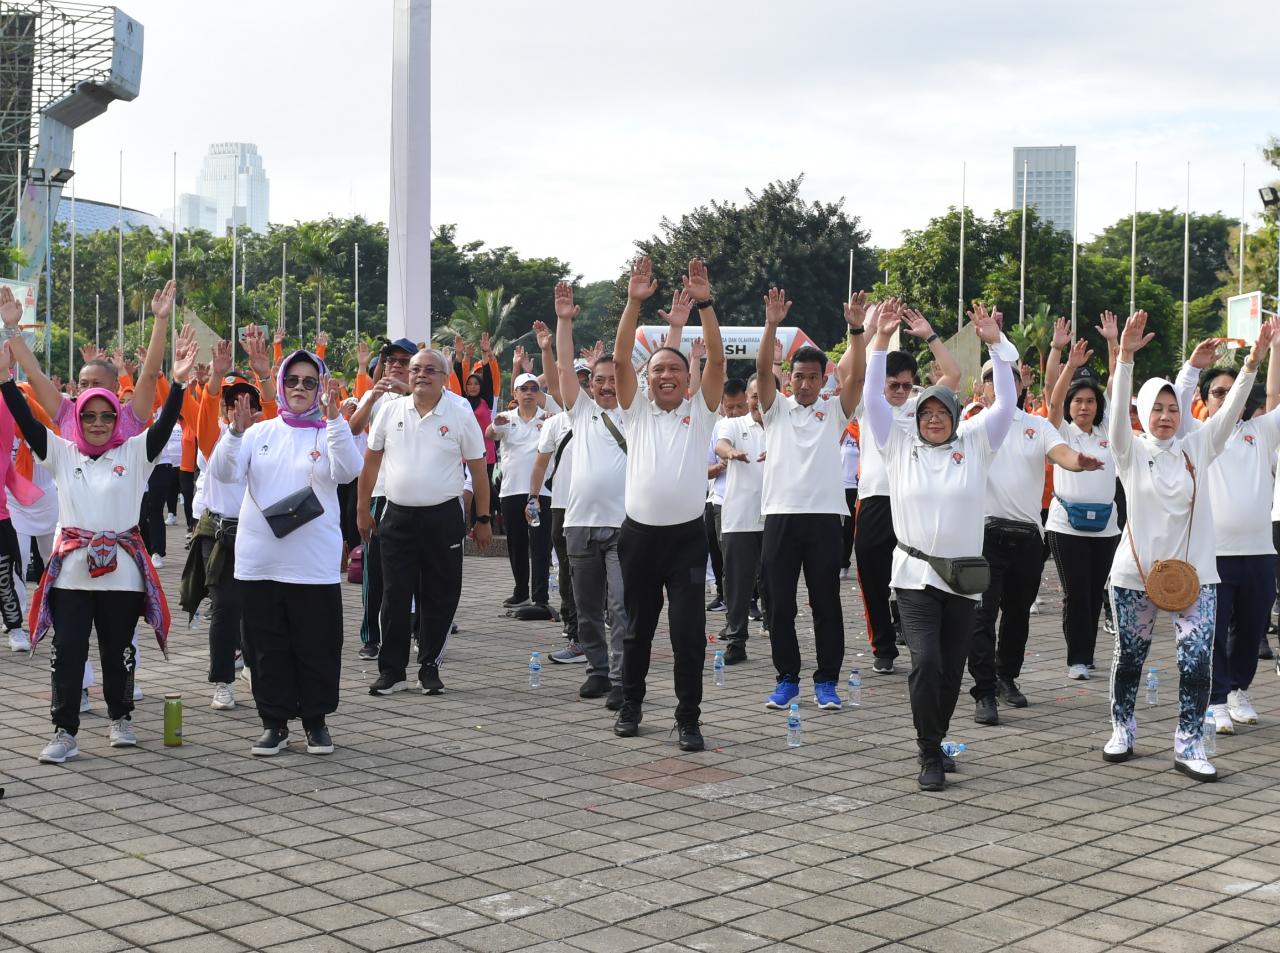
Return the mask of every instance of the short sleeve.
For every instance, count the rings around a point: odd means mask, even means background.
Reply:
[[[460,414],[460,447],[463,460],[483,459],[485,452],[483,434],[473,414],[469,413]]]
[[[732,445],[736,446],[734,439],[735,428],[730,418],[724,418],[718,422],[713,432],[712,443],[713,453],[715,444],[722,439],[726,440]]]
[[[1046,455],[1058,446],[1063,445],[1066,443],[1061,434],[1045,418],[1035,417],[1037,421],[1043,446],[1043,452]]]
[[[385,448],[387,414],[384,412],[389,404],[383,403],[374,409],[374,420],[369,433],[368,448],[380,453]]]
[[[540,433],[536,449],[538,453],[554,453],[564,430],[563,422],[568,419],[562,414],[557,414],[545,423]]]

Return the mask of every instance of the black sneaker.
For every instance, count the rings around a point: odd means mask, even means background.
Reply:
[[[934,755],[923,759],[920,773],[918,779],[918,785],[921,791],[942,791],[945,786],[945,774],[943,761],[940,756]]]
[[[274,756],[287,747],[289,733],[287,728],[267,728],[251,748],[251,754],[255,756]]]
[[[370,642],[363,645],[359,651],[358,658],[365,660],[377,660],[380,649],[380,643],[376,642]]]
[[[739,642],[732,642],[726,648],[724,654],[724,661],[726,665],[731,665],[747,661],[748,657],[746,652],[745,645]]]
[[[510,609],[530,604],[530,600],[528,596],[521,597],[514,595],[502,601],[502,607]]]
[[[997,678],[997,693],[1000,700],[1015,708],[1025,708],[1028,704],[1026,696],[1022,693],[1014,680],[1010,678]]]
[[[326,725],[322,725],[305,731],[307,740],[306,749],[307,753],[324,755],[333,753],[334,746]]]
[[[638,733],[638,728],[642,718],[641,708],[639,704],[629,703],[624,700],[614,725],[614,734],[619,737],[635,737]]]
[[[403,673],[396,673],[382,672],[375,680],[370,687],[369,694],[375,696],[386,696],[408,689],[408,684]]]
[[[612,688],[610,680],[607,675],[593,674],[586,678],[579,690],[579,697],[586,699],[594,699],[604,697],[609,694]]]
[[[713,612],[726,612],[726,606],[721,597],[716,597],[713,601],[707,604],[706,611]]]
[[[1264,637],[1259,646],[1258,658],[1261,660],[1271,660],[1275,658],[1274,653],[1268,639]]]
[[[940,755],[943,767],[944,773],[954,773],[956,770],[956,762],[954,758],[942,751]]]
[[[997,702],[994,696],[983,697],[975,700],[975,722],[981,725],[994,726],[999,724],[999,719]]]
[[[624,703],[623,690],[621,685],[614,685],[610,688],[605,705],[606,709],[613,711],[617,711],[621,709]]]
[[[752,600],[750,604],[749,613],[749,619],[752,621],[762,621],[764,617],[763,613],[756,600]]]
[[[438,667],[433,665],[425,665],[420,668],[419,679],[419,685],[423,695],[438,695],[443,692],[444,686],[439,676]]]
[[[705,742],[698,722],[688,722],[678,724],[679,738],[679,748],[686,752],[697,752],[705,749]]]
[[[894,670],[894,663],[893,659],[885,658],[876,658],[873,665],[873,673],[885,675],[893,674]]]

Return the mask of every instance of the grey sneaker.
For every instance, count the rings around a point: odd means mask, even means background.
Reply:
[[[136,746],[137,740],[131,721],[127,718],[121,718],[111,722],[109,737],[111,747],[127,747]]]
[[[584,651],[576,641],[569,641],[563,649],[549,656],[551,662],[561,664],[587,663],[587,659]]]
[[[80,713],[89,713],[92,709],[92,704],[87,687],[82,690],[79,709]]]
[[[232,685],[225,683],[217,683],[213,693],[210,707],[217,710],[230,710],[236,708],[236,703]]]
[[[79,751],[76,738],[65,730],[60,728],[41,752],[38,759],[41,763],[54,764],[60,764],[79,755]]]

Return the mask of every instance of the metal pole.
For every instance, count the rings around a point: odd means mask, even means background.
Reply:
[[[238,223],[236,217],[236,206],[238,199],[238,157],[233,172],[233,200],[231,208],[232,240],[231,287],[231,312],[230,335],[232,354],[232,361],[234,365],[237,343],[237,315],[236,311],[237,297],[236,279],[237,261]]]
[[[72,195],[71,200],[71,216],[70,271],[69,292],[70,296],[69,309],[68,373],[68,382],[75,380],[74,363],[75,339],[75,288],[76,266],[76,185],[73,177],[71,184]],[[71,161],[74,169],[74,153]]]
[[[280,308],[279,319],[279,329],[285,330],[285,300],[287,279],[286,274],[287,250],[287,242],[282,242],[281,274]]]
[[[303,295],[301,291],[299,291],[299,309],[298,313],[299,327],[299,343],[302,344],[303,335],[304,331],[303,326]]]
[[[1188,160],[1186,179],[1186,202],[1184,210],[1184,250],[1183,273],[1182,330],[1182,340],[1181,357],[1185,361],[1188,345],[1189,321],[1189,267],[1190,245],[1189,219],[1190,211],[1190,170],[1191,164]]]
[[[100,294],[95,294],[95,347],[100,349]]]
[[[1018,324],[1021,326],[1024,322],[1025,316],[1026,253],[1026,228],[1027,206],[1028,160],[1024,159],[1024,167],[1021,214],[1021,254],[1020,277],[1019,312]]]
[[[957,321],[957,331],[962,330],[964,323],[964,269],[965,247],[966,206],[967,164],[962,162],[962,190],[960,214],[960,234]]]
[[[1072,235],[1073,239],[1072,258],[1071,314],[1071,338],[1074,345],[1077,331],[1077,300],[1078,278],[1078,210],[1079,180],[1079,161],[1076,161],[1075,174],[1073,184],[1073,222]]]
[[[52,322],[51,303],[52,289],[51,272],[52,262],[51,239],[51,193],[53,184],[49,177],[50,173],[46,171],[45,191],[46,195],[45,238],[46,251],[45,274],[46,281],[45,298],[46,323],[44,331],[45,357],[45,372],[47,376],[52,374]]]
[[[355,337],[359,339],[359,246],[357,242],[354,246],[354,327]]]
[[[172,185],[173,201],[171,223],[171,278],[174,282],[176,291],[176,267],[177,245],[176,225],[177,171],[177,155],[175,150],[173,154],[173,168]],[[175,292],[175,301],[171,311],[171,327],[170,331],[171,351],[171,367],[176,364],[177,313],[176,296]]]
[[[1246,201],[1245,197],[1247,176],[1246,171],[1246,163],[1242,163],[1242,205],[1239,223],[1239,247],[1238,270],[1238,294],[1243,294],[1244,282],[1245,258],[1246,227],[1245,216],[1246,212],[1245,205]]]
[[[1138,204],[1138,164],[1135,160],[1134,167],[1134,183],[1133,210],[1131,220],[1131,255],[1130,307],[1129,312],[1132,316],[1136,311],[1136,220]]]
[[[123,231],[122,208],[123,182],[123,150],[119,154],[119,187],[117,232],[118,230],[118,283],[117,287],[118,323],[118,345],[123,351],[124,345],[124,306],[123,283]]]

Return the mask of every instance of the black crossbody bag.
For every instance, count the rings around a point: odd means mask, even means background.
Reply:
[[[263,516],[276,538],[285,538],[299,528],[316,519],[324,513],[324,508],[313,488],[314,470],[317,457],[313,457],[307,486],[287,495],[274,503],[264,508],[258,504],[251,491],[249,481],[249,466],[246,467],[246,491]],[[318,450],[319,431],[317,430],[314,450]]]

